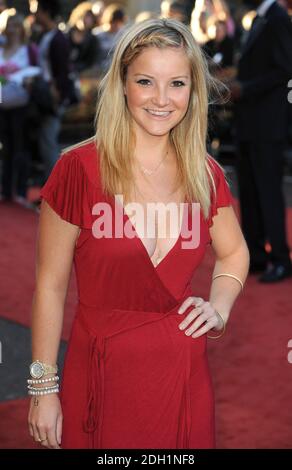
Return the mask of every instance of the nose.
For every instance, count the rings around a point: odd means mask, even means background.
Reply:
[[[164,85],[158,86],[157,84],[157,87],[155,89],[155,93],[153,97],[153,103],[159,107],[164,107],[168,105],[170,99],[169,99],[167,86],[162,86]]]

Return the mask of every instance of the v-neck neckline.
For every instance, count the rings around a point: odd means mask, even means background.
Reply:
[[[137,239],[137,243],[145,258],[147,263],[150,264],[152,270],[157,274],[161,267],[161,265],[165,263],[174,253],[182,237],[182,231],[185,223],[186,211],[186,205],[183,206],[183,212],[182,221],[179,234],[175,242],[158,264],[155,266],[152,261],[145,246],[137,232],[136,229],[127,213],[123,204],[122,205],[118,199],[117,203],[119,207],[123,214],[124,221],[126,221],[130,226],[135,236],[132,238]],[[187,202],[184,200],[184,204]]]

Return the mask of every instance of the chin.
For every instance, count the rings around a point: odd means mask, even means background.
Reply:
[[[136,130],[148,135],[160,137],[163,136],[168,135],[171,130],[184,118],[181,115],[181,119],[177,119],[177,115],[175,121],[173,118],[171,121],[165,122],[150,121],[146,120],[141,118],[141,116],[132,116],[132,124]]]
[[[160,125],[160,127],[153,125],[152,125],[145,127],[145,123],[142,124],[144,124],[143,127],[140,123],[140,128],[145,132],[149,134],[154,135],[160,136],[168,134],[172,128],[176,126],[176,123],[168,123],[164,125]]]
[[[148,129],[144,129],[144,132],[150,135],[159,137],[160,136],[168,135],[171,129],[171,128],[167,129],[156,130]]]

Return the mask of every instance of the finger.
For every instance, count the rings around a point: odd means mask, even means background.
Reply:
[[[188,297],[182,304],[178,310],[179,315],[180,314],[184,313],[185,310],[192,305],[196,305],[198,303],[200,304],[201,301],[203,301],[203,299],[199,297],[190,296],[192,297]]]
[[[62,427],[63,419],[62,415],[59,415],[57,419],[56,434],[56,438],[59,445],[61,445],[62,431]]]
[[[37,428],[33,426],[33,433],[32,437],[35,442],[38,443],[39,441],[39,435],[36,429]]]
[[[189,306],[194,305],[194,297],[188,297],[182,304],[179,308],[178,311],[179,314],[185,313],[184,312]]]
[[[46,441],[47,437],[45,429],[43,426],[36,426],[35,429],[34,435],[36,443],[43,444],[44,441]]]
[[[185,332],[186,335],[189,336],[195,332],[203,323],[207,321],[208,317],[208,314],[204,312],[205,313],[200,314],[195,321]]]
[[[214,309],[210,306],[209,302],[204,302],[204,303],[201,307],[197,307],[195,310],[199,311],[201,317],[202,315],[205,320],[205,321],[209,321],[213,316],[214,318],[215,313]]]
[[[196,297],[195,300],[196,298],[195,303],[196,307],[203,306],[205,302],[205,300],[204,299],[200,297]]]
[[[56,429],[57,428],[53,427],[49,429],[47,433],[47,436],[49,448],[55,449],[59,449],[60,448],[57,441],[56,434]]]
[[[44,436],[37,439],[36,440],[37,443],[44,447],[48,447],[46,448],[50,447],[48,445],[48,441],[46,436],[44,434]]]
[[[48,445],[48,441],[47,437],[43,437],[41,441],[39,443],[44,447],[49,447]]]
[[[44,435],[40,435],[36,430],[34,434],[33,438],[34,436],[34,441],[38,444],[44,445],[46,440],[46,436]]]
[[[202,311],[202,307],[198,307],[198,308],[192,310],[184,319],[182,323],[178,325],[181,330],[185,329],[201,312]]]
[[[208,321],[203,327],[199,329],[194,333],[192,335],[193,338],[197,338],[201,336],[206,333],[214,327],[213,323],[215,323],[212,321]]]
[[[29,423],[28,425],[29,429],[29,433],[32,438],[34,437],[34,433],[32,424]]]

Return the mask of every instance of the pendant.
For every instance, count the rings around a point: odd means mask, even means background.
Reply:
[[[147,169],[143,167],[141,167],[142,172],[147,175],[150,176],[152,175],[153,171]]]

